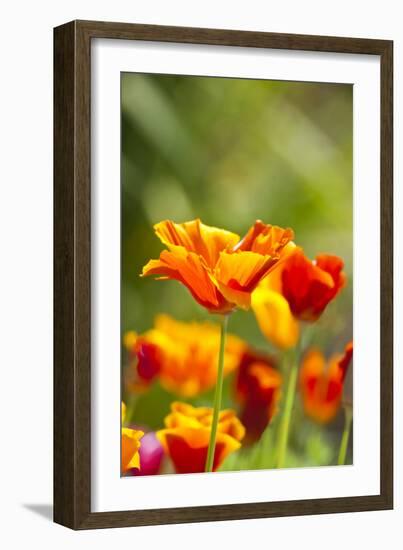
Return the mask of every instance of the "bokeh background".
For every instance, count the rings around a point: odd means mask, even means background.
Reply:
[[[152,231],[153,224],[164,219],[182,222],[199,217],[206,224],[225,228],[242,235],[256,219],[294,229],[297,242],[311,258],[322,252],[336,254],[344,258],[348,284],[336,300],[331,303],[311,334],[313,344],[320,346],[325,354],[342,351],[346,342],[352,338],[353,245],[352,230],[353,91],[352,85],[126,73],[122,75],[122,280],[121,295],[122,333],[131,329],[139,333],[151,328],[156,314],[162,312],[181,320],[200,320],[210,316],[191,297],[186,288],[174,281],[160,282],[139,276],[143,266],[150,258],[157,258],[163,247]],[[337,449],[343,425],[341,413],[336,421],[324,429],[305,421],[292,437],[288,466],[328,464]],[[173,397],[155,383],[146,394],[127,395],[123,386],[123,399],[130,404],[130,420],[153,429],[161,428]],[[239,335],[258,349],[276,352],[263,337],[251,312],[240,311],[231,317],[229,331]],[[266,467],[271,443],[269,436],[263,443],[267,452],[261,451],[253,467]],[[242,459],[229,457],[223,469],[237,469]],[[225,380],[224,406],[231,405],[230,388],[231,380]],[[198,396],[192,403],[205,404],[212,396]],[[352,397],[351,370],[345,391]],[[123,381],[126,355],[122,349]],[[352,461],[350,444],[348,461]]]

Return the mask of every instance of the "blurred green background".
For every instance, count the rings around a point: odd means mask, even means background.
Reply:
[[[226,228],[242,236],[256,219],[294,229],[297,242],[311,258],[322,252],[337,254],[344,259],[349,283],[335,302],[330,304],[312,334],[312,339],[325,353],[340,352],[352,337],[352,268],[353,252],[352,229],[352,201],[353,91],[351,85],[164,75],[150,75],[126,73],[122,77],[122,330],[134,330],[140,333],[150,328],[157,313],[165,312],[181,320],[204,319],[209,316],[191,297],[186,288],[174,281],[160,282],[139,276],[143,266],[150,258],[157,258],[163,247],[152,231],[153,224],[167,218],[180,223],[198,217],[206,224]],[[135,409],[136,419],[147,422],[151,428],[160,427],[171,398],[158,388],[153,388],[147,399],[143,396]],[[239,311],[231,317],[229,329],[260,349],[272,349],[259,330],[253,314]],[[341,430],[341,418],[329,432]],[[346,390],[351,394],[351,380]]]

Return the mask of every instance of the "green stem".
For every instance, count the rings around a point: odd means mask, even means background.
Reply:
[[[298,374],[298,363],[296,355],[294,355],[289,373],[288,384],[286,392],[284,410],[280,426],[278,444],[277,468],[282,468],[284,465],[286,456],[288,441],[290,424],[296,391]]]
[[[224,373],[224,356],[228,319],[228,315],[222,315],[221,322],[220,347],[219,349],[218,366],[217,377],[215,390],[213,416],[212,424],[205,469],[206,472],[212,472],[213,468],[215,451],[216,439],[219,416],[221,405],[221,403]]]
[[[352,421],[352,411],[351,407],[347,406],[346,405],[345,409],[345,424],[344,429],[341,440],[339,452],[338,457],[338,465],[344,465],[346,458],[349,439]]]

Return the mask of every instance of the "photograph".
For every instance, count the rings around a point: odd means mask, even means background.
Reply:
[[[354,463],[353,448],[353,85],[347,84],[122,72],[121,78],[121,477],[350,465]]]

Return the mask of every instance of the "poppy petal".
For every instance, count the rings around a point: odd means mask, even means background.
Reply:
[[[314,349],[307,353],[303,360],[300,375],[300,383],[301,391],[305,413],[315,421],[321,423],[327,423],[334,419],[340,407],[343,391],[344,370],[339,366],[344,357],[339,355],[333,356],[327,363],[323,355],[319,350]]]
[[[196,254],[188,251],[184,248],[180,246],[176,246],[171,250],[165,250],[161,252],[159,260],[150,260],[143,268],[142,276],[155,275],[160,275],[161,278],[177,280],[186,286],[198,303],[210,310],[221,310],[229,307],[225,300],[219,293],[201,258]]]
[[[245,309],[250,308],[251,298],[251,294],[261,280],[270,270],[275,265],[276,260],[269,256],[265,256],[252,252],[239,252],[231,254],[226,252],[221,252],[216,268],[214,271],[214,276],[217,281],[219,289],[226,299]]]
[[[281,349],[286,349],[295,347],[299,337],[299,324],[292,314],[290,307],[286,299],[279,293],[260,286],[252,293],[252,307],[261,331],[268,340]]]
[[[129,428],[122,428],[121,443],[121,463],[122,471],[125,472],[132,468],[139,468],[140,466],[139,456],[140,440],[143,436],[144,432],[138,430],[134,430]]]
[[[274,226],[269,224],[265,224],[258,219],[253,226],[248,231],[243,239],[234,247],[234,251],[251,251],[262,255],[279,256],[284,247],[294,238],[294,233],[292,229],[284,229],[278,226]]]
[[[181,473],[204,472],[210,438],[213,413],[210,407],[193,407],[192,405],[180,402],[173,402],[171,406],[171,412],[165,419],[166,428],[158,431],[156,434],[166,453],[172,459],[176,472]],[[240,440],[245,436],[245,429],[232,410],[222,410],[220,414],[217,429],[216,443],[213,467],[214,472],[230,453],[240,448]]]
[[[292,313],[299,319],[313,322],[319,318],[328,304],[338,293],[345,284],[346,279],[345,275],[341,270],[344,262],[338,257],[326,255],[320,255],[313,263],[304,255],[303,250],[299,248],[286,259],[282,267],[281,279],[282,285],[282,293],[289,303]]]
[[[164,244],[170,248],[173,246],[182,246],[187,250],[195,253],[201,256],[210,267],[214,267],[221,251],[232,247],[240,240],[237,234],[201,223],[200,219],[196,219],[191,221],[179,224],[168,220],[162,221],[154,226],[156,234]]]

